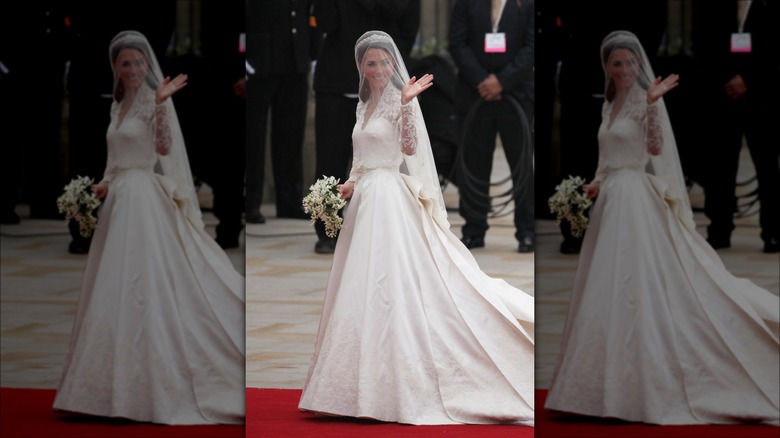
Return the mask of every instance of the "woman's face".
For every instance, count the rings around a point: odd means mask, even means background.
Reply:
[[[618,90],[628,90],[634,83],[639,71],[639,63],[637,58],[633,52],[627,49],[617,48],[610,53],[607,62],[607,71],[609,76]]]
[[[136,49],[128,48],[120,50],[115,63],[115,70],[119,78],[122,82],[126,90],[137,90],[143,83],[148,71],[148,61],[142,52]]]
[[[363,73],[369,82],[371,89],[382,89],[387,85],[394,73],[394,64],[393,59],[384,49],[372,48],[365,53],[363,60]]]

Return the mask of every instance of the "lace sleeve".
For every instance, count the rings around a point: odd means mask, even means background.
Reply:
[[[359,177],[364,173],[365,167],[362,161],[358,160],[357,158],[353,158],[350,174],[348,181],[356,182]]]
[[[647,106],[646,117],[646,137],[647,151],[652,155],[659,155],[661,152],[661,148],[663,144],[663,136],[659,113],[659,104],[656,102]]]
[[[401,149],[404,154],[410,156],[416,154],[417,140],[416,121],[414,113],[414,109],[412,105],[412,100],[405,105],[401,105],[400,110],[401,134]]]
[[[169,149],[171,142],[171,130],[168,121],[168,110],[166,104],[162,103],[155,106],[154,128],[156,149],[157,153],[161,155],[166,155],[169,153]]]

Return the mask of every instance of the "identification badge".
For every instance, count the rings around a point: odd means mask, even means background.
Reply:
[[[506,53],[506,44],[505,33],[501,32],[502,33],[487,33],[485,36],[485,53]]]
[[[239,37],[238,46],[239,53],[245,53],[246,51],[246,33],[240,33]]]
[[[731,33],[731,53],[750,53],[752,50],[751,36],[750,33]]]

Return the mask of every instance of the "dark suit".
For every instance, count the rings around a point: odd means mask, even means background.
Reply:
[[[8,72],[0,72],[0,107],[0,121],[4,138],[2,167],[2,223],[19,222],[13,210],[18,202],[25,201],[29,204],[31,218],[60,218],[56,203],[64,185],[59,158],[63,93],[63,78],[66,56],[66,29],[64,23],[65,10],[63,4],[57,1],[42,1],[30,2],[14,1],[4,3],[0,12],[0,58]]]
[[[324,34],[322,49],[318,57],[314,82],[316,97],[315,130],[316,144],[316,176],[334,176],[343,182],[347,180],[351,154],[351,136],[356,120],[355,115],[359,82],[354,52],[355,43],[360,36],[370,30],[380,30],[390,34],[404,58],[408,58],[419,28],[420,12],[420,0],[315,0],[314,9],[319,31]],[[321,240],[325,238],[325,226],[319,220],[315,227]]]
[[[456,92],[456,106],[463,120],[473,104],[481,101],[481,105],[470,126],[465,126],[461,168],[458,180],[460,195],[460,213],[466,221],[462,231],[464,236],[483,237],[488,228],[487,214],[491,204],[487,197],[497,132],[501,136],[502,144],[509,163],[515,174],[515,214],[516,238],[520,240],[534,234],[533,197],[533,178],[531,164],[532,142],[523,150],[524,136],[531,136],[530,132],[524,132],[512,100],[518,103],[528,121],[528,127],[532,126],[533,120],[534,13],[534,2],[507,0],[497,30],[506,34],[506,51],[502,53],[485,53],[485,35],[492,32],[491,2],[483,0],[458,0],[454,5],[449,40],[449,49],[459,70]],[[491,74],[495,74],[503,89],[502,98],[497,101],[483,101],[476,87]],[[464,176],[467,170],[471,177]]]
[[[245,31],[244,2],[240,0],[223,1],[218,3],[211,1],[202,2],[201,39],[204,66],[202,83],[190,82],[205,100],[196,104],[196,111],[205,116],[204,122],[201,126],[200,165],[195,170],[213,189],[213,212],[220,222],[216,227],[217,242],[224,247],[234,246],[243,227],[241,217],[244,209],[243,194],[245,159],[245,97],[235,94],[234,85],[245,77],[245,55],[239,49],[239,36]]]
[[[693,44],[694,57],[699,69],[699,76],[692,84],[699,87],[699,96],[702,114],[696,118],[704,123],[699,130],[701,137],[699,157],[706,157],[707,165],[703,186],[705,191],[705,212],[712,222],[708,227],[708,238],[728,240],[734,227],[733,216],[736,208],[735,183],[743,134],[745,135],[758,180],[758,194],[761,207],[760,214],[761,236],[764,241],[778,238],[780,174],[778,163],[780,146],[773,128],[780,119],[777,105],[780,98],[780,37],[777,26],[780,22],[780,6],[776,1],[754,0],[751,4],[743,29],[752,36],[752,53],[730,53],[730,34],[737,31],[737,1],[723,7],[712,7],[707,4],[694,3]],[[733,100],[726,95],[724,86],[734,75],[741,75],[747,87],[747,93],[743,99]]]
[[[248,103],[247,108],[246,179],[246,211],[248,219],[258,214],[263,197],[267,124],[270,109],[271,116],[271,153],[277,216],[283,217],[301,215],[302,211],[303,160],[302,156],[308,97],[308,73],[310,68],[311,50],[309,19],[310,13],[310,1],[298,0],[251,0],[246,2],[248,62],[255,70],[247,82]]]

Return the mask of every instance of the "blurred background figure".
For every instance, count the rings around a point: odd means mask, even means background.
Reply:
[[[61,193],[65,178],[58,166],[60,159],[60,141],[64,86],[64,76],[67,56],[68,26],[66,19],[66,2],[56,1],[9,1],[0,6],[0,104],[1,131],[4,138],[2,156],[2,203],[0,213],[0,224],[18,224],[20,219],[15,210],[17,203],[29,204],[31,218],[44,219],[58,219],[62,217],[57,210],[56,199]]]
[[[696,117],[699,149],[698,156],[707,156],[707,165],[702,167],[705,198],[705,213],[711,222],[707,229],[707,240],[715,249],[730,248],[737,203],[735,192],[740,150],[745,139],[756,173],[758,186],[757,193],[760,204],[759,221],[764,252],[773,253],[780,251],[778,227],[780,227],[780,171],[778,165],[780,144],[773,129],[780,117],[777,104],[780,97],[780,56],[780,36],[776,27],[780,20],[780,3],[766,0],[743,1],[731,0],[714,7],[707,3],[693,2],[693,50],[696,63],[696,77],[691,80],[691,86],[697,88],[700,116]]]
[[[302,209],[303,187],[303,148],[309,87],[308,76],[312,59],[316,57],[316,41],[312,41],[316,34],[310,27],[311,0],[246,0],[248,82],[247,86],[248,100],[246,118],[246,197],[245,206],[247,223],[265,223],[265,217],[260,213],[265,183],[265,161],[269,113],[271,118],[270,136],[274,197],[277,217],[309,219]]]
[[[458,68],[458,80],[456,105],[461,121],[463,144],[461,167],[457,179],[460,197],[459,211],[466,222],[462,229],[462,240],[468,249],[483,247],[485,233],[489,227],[487,218],[490,208],[489,185],[497,134],[501,136],[502,145],[514,177],[514,219],[519,252],[530,252],[534,251],[533,174],[531,157],[534,143],[529,129],[533,121],[534,19],[534,1],[496,0],[490,2],[479,0],[459,0],[455,2],[450,29],[449,50]],[[466,123],[467,114],[478,104],[470,123]],[[525,126],[521,123],[523,115],[528,122]]]
[[[358,101],[358,79],[355,74],[354,45],[360,36],[368,30],[380,30],[389,34],[396,43],[405,62],[411,53],[419,29],[420,17],[420,0],[359,0],[315,0],[313,10],[319,31],[323,36],[322,48],[317,60],[314,82],[316,100],[315,121],[316,155],[316,176],[332,176],[343,181],[347,181],[352,149],[352,133],[356,120],[355,113]],[[335,238],[326,237],[323,223],[319,220],[315,226],[318,238],[314,251],[323,254],[332,254],[335,248]]]

